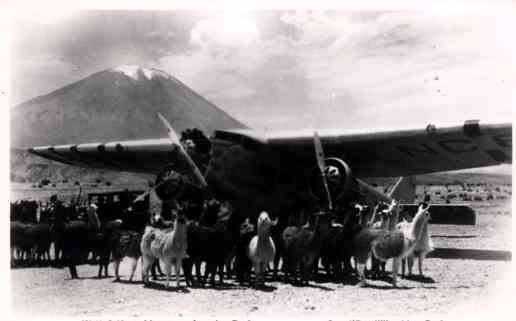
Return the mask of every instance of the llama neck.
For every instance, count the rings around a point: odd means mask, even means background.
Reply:
[[[382,229],[386,229],[389,228],[390,218],[391,217],[387,215],[383,215],[381,219],[381,227]]]
[[[176,239],[186,239],[187,235],[187,225],[184,223],[181,224],[176,220],[174,224],[173,234],[173,238]]]
[[[419,236],[419,239],[428,238],[428,223],[426,222],[422,224],[421,232]]]
[[[424,213],[417,213],[419,214],[415,216],[410,228],[409,237],[414,240],[417,240],[420,236],[426,224],[425,225],[424,217]]]
[[[270,233],[270,230],[266,228],[259,228],[257,234],[259,242],[260,241],[268,241]]]
[[[377,206],[374,210],[374,211],[370,219],[367,224],[368,225],[370,226],[371,225],[375,222],[377,215],[378,209]],[[383,221],[383,216],[382,219]]]
[[[312,241],[311,243],[313,247],[318,247],[322,244],[323,238],[323,228],[320,221],[322,219],[328,219],[326,218],[318,217],[316,221],[316,226],[315,224],[314,232],[312,236]]]

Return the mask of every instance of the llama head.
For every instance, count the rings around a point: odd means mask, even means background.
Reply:
[[[364,224],[364,222],[367,216],[368,212],[368,207],[366,204],[362,204],[356,203],[354,206],[353,211],[354,219],[357,224],[360,225]]]
[[[369,206],[357,203],[354,207],[355,215],[360,217],[361,216],[365,214]]]
[[[220,205],[218,213],[218,220],[227,220],[232,215],[233,209],[229,201],[225,201],[220,204]]]
[[[257,224],[258,234],[268,234],[272,225],[272,222],[267,212],[263,211],[264,212],[261,212],[258,218]]]
[[[246,218],[242,224],[240,226],[240,235],[242,235],[253,232],[255,230],[255,226],[251,223],[250,222],[249,218]]]
[[[161,214],[158,212],[156,212],[152,214],[150,218],[150,225],[152,226],[156,226],[163,222],[161,221],[163,220]]]
[[[391,203],[388,206],[387,210],[390,212],[392,212],[397,205],[397,203],[395,199],[392,199]]]
[[[413,219],[413,223],[418,224],[422,224],[428,222],[430,219],[431,218],[430,213],[428,210],[430,206],[430,205],[425,206],[425,204],[421,204],[418,208],[418,210],[416,214]]]

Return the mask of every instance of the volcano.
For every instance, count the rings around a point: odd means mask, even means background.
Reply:
[[[130,139],[137,139],[166,137],[166,132],[156,115],[158,111],[167,118],[175,129],[179,132],[189,128],[197,128],[209,135],[216,129],[241,128],[246,127],[175,78],[164,71],[136,66],[121,66],[95,73],[81,80],[47,94],[25,102],[11,109],[11,147],[28,147],[38,145],[43,145]]]

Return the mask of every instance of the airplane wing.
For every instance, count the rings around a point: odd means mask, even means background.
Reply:
[[[345,132],[341,130],[333,131],[319,131],[320,138],[327,157],[339,157],[349,165],[356,177],[394,177],[496,165],[504,163],[512,163],[512,124],[481,124],[477,121],[466,121],[462,126],[438,127],[431,124],[425,127],[400,130]],[[247,130],[215,131],[215,138],[234,141],[247,148],[258,150],[265,148],[275,154],[292,159],[293,162],[310,164],[314,163],[313,131],[273,132],[262,135],[255,131]]]
[[[327,157],[339,157],[348,163],[356,177],[372,177],[403,176],[494,165],[512,162],[512,124],[481,124],[477,121],[468,121],[461,126],[439,127],[429,125],[425,128],[419,128],[390,131],[379,131],[345,132],[341,130],[333,131],[318,131],[321,142]],[[181,152],[180,148],[168,138],[159,139],[104,142],[71,145],[41,146],[28,149],[31,153],[56,161],[77,166],[146,173],[157,174],[166,166],[172,165],[174,170],[180,173],[191,174],[191,167]],[[252,130],[221,130],[215,132],[214,138],[234,142],[246,148],[269,155],[285,157],[312,167],[314,163],[313,131],[273,132],[264,135]]]
[[[162,139],[136,140],[90,143],[73,145],[40,146],[29,149],[29,152],[48,159],[75,166],[108,169],[113,170],[157,174],[167,165],[172,164],[179,171],[187,171],[188,165],[183,158],[180,149],[168,138]]]

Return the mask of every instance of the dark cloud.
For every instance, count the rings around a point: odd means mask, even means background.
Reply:
[[[95,64],[110,57],[113,51],[127,51],[127,56],[148,59],[155,62],[164,52],[175,53],[185,50],[188,45],[189,37],[189,32],[197,19],[196,14],[191,12],[172,11],[89,11],[81,14],[60,24],[47,26],[41,25],[30,25],[30,23],[18,21],[15,28],[22,28],[22,33],[16,32],[13,52],[25,54],[35,51],[39,52],[43,49],[68,58],[74,63],[81,66]],[[36,33],[30,32],[37,28],[40,32]]]
[[[13,21],[12,62],[13,100],[18,102],[30,98],[34,95],[46,93],[48,82],[42,84],[38,79],[46,74],[56,57],[71,67],[61,75],[64,80],[78,79],[100,70],[124,64],[139,64],[152,67],[159,58],[166,54],[176,54],[187,50],[189,43],[189,32],[199,18],[197,13],[177,11],[91,11],[78,14],[73,17],[54,24],[46,24],[24,19]],[[33,61],[40,61],[42,56],[50,58],[48,68],[36,68]],[[55,89],[64,83],[57,82]],[[35,66],[31,71],[27,66]]]

